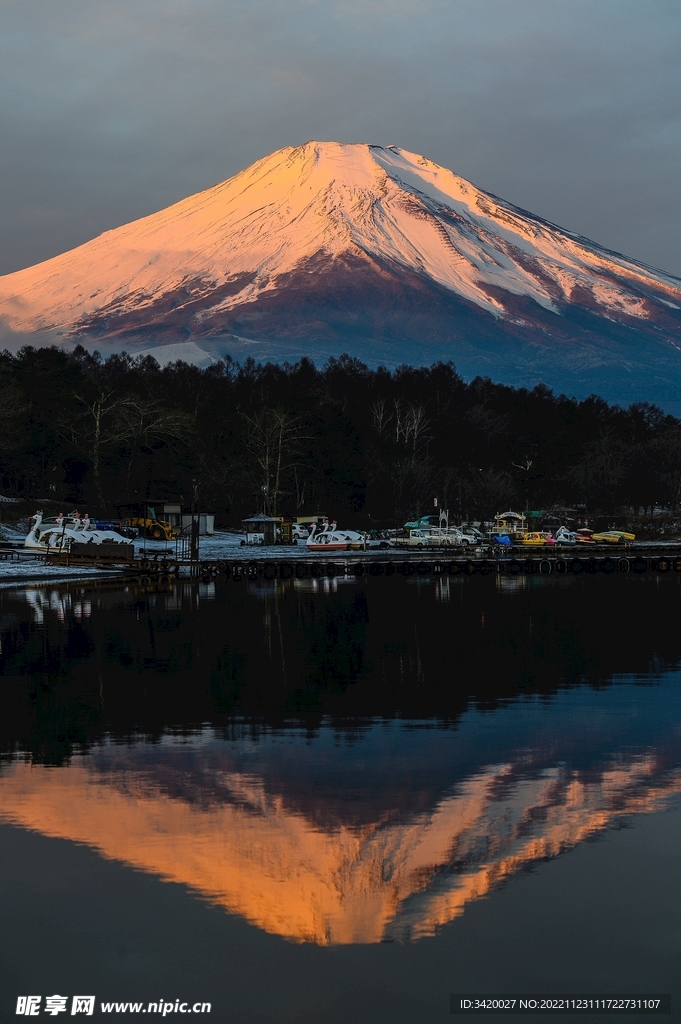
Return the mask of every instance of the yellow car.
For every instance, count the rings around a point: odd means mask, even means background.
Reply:
[[[592,535],[592,540],[597,543],[609,543],[614,544],[628,542],[633,542],[635,539],[635,535],[627,532],[611,530]]]

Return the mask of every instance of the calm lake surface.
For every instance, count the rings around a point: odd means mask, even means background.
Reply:
[[[472,577],[184,583],[148,590],[94,582],[0,591],[0,879],[0,1019],[14,1019],[17,995],[90,993],[108,1001],[210,1001],[213,1022],[427,1022],[448,1020],[450,992],[672,993],[672,1020],[681,1017],[681,577],[672,575],[584,578]]]

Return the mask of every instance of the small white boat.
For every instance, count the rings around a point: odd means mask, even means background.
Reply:
[[[31,550],[49,552],[66,553],[70,548],[72,543],[91,543],[95,544],[128,543],[124,537],[114,531],[98,530],[92,526],[88,517],[81,518],[77,513],[67,516],[61,515],[44,519],[40,510],[32,518],[32,526],[24,542],[24,548]]]
[[[336,523],[330,524],[326,523],[321,527],[315,526],[309,536],[305,543],[308,550],[313,551],[347,550],[350,546],[350,541],[347,535],[350,531],[338,531]]]

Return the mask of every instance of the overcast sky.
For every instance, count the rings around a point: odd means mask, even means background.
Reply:
[[[424,154],[493,193],[616,250],[681,276],[681,2],[675,0],[234,0],[0,0],[0,274],[49,258],[117,225],[142,216],[223,179],[277,148],[316,139],[392,144]]]

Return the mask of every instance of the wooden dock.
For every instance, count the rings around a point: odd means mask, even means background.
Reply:
[[[165,583],[183,573],[206,581],[220,577],[235,581],[260,579],[278,580],[397,575],[425,577],[438,576],[507,574],[512,575],[562,575],[632,573],[681,573],[681,545],[668,548],[632,550],[593,549],[586,552],[536,552],[505,550],[503,554],[480,551],[466,555],[449,551],[444,555],[440,552],[417,553],[395,550],[370,553],[361,551],[338,554],[335,558],[320,555],[288,558],[278,552],[271,558],[230,558],[192,562],[179,562],[163,558],[137,560],[136,568],[144,582],[157,578]]]
[[[286,548],[273,548],[271,558],[258,548],[259,558],[250,557],[241,549],[228,557],[192,561],[178,558],[169,550],[133,556],[132,546],[120,545],[116,553],[110,549],[103,555],[101,550],[85,544],[71,557],[52,554],[46,557],[37,552],[30,554],[44,559],[51,565],[73,568],[77,566],[112,570],[127,578],[134,578],[144,585],[154,582],[166,584],[181,576],[208,580],[220,577],[235,581],[260,579],[278,580],[397,575],[422,577],[467,575],[563,575],[633,573],[681,573],[681,543],[667,545],[591,546],[585,548],[497,549],[499,548],[412,550],[395,548],[390,550],[358,551],[287,555]],[[15,549],[11,555],[16,558],[26,554]]]

